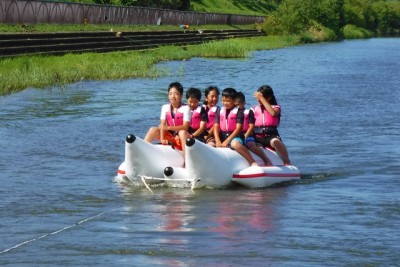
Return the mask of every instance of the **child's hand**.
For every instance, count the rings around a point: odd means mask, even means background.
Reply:
[[[230,142],[224,141],[221,145],[221,147],[228,147],[229,143]]]
[[[258,92],[256,92],[252,95],[258,100],[259,100],[263,97],[262,93]]]
[[[160,130],[167,131],[169,128],[169,126],[165,125],[160,125],[159,128]]]
[[[166,140],[160,140],[161,144],[166,145],[168,145],[168,141]]]

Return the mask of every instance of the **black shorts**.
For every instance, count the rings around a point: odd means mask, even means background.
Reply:
[[[255,136],[255,140],[256,144],[260,144],[264,147],[271,147],[271,140],[275,138],[276,138],[282,141],[281,137],[280,136],[275,134],[270,134],[272,135]]]

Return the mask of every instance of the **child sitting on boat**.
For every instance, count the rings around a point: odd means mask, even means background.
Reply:
[[[219,90],[217,86],[208,86],[205,90],[205,99],[203,105],[208,115],[207,130],[205,138],[208,145],[215,147],[214,128],[214,124],[217,110],[221,107],[218,106],[219,96]]]
[[[151,127],[145,136],[144,140],[151,143],[154,139],[159,140],[162,144],[166,145],[170,143],[179,149],[184,151],[187,135],[186,137],[186,132],[189,128],[190,124],[190,111],[188,106],[182,103],[183,91],[183,86],[178,82],[174,82],[169,85],[168,90],[168,98],[170,103],[162,106],[160,120],[160,125],[157,127]]]
[[[245,96],[242,92],[238,92],[236,97],[235,100],[235,105],[240,109],[238,110],[243,110],[244,114],[244,121],[242,131],[244,134],[244,143],[247,148],[258,156],[263,159],[265,166],[272,166],[271,162],[264,152],[262,148],[258,147],[255,142],[255,139],[253,135],[253,131],[255,126],[255,120],[254,113],[252,109],[246,109],[245,106],[246,103]]]
[[[186,95],[187,103],[190,109],[191,115],[190,125],[188,130],[187,137],[190,138],[194,138],[200,141],[205,143],[205,138],[204,138],[206,131],[207,127],[208,115],[204,107],[199,104],[201,97],[201,93],[200,89],[191,87],[187,90]]]
[[[223,107],[217,111],[214,127],[214,135],[216,142],[216,147],[230,147],[233,149],[245,158],[251,166],[257,166],[257,164],[247,148],[243,145],[244,143],[244,136],[242,132],[243,125],[244,119],[244,115],[243,110],[239,110],[235,105],[235,99],[238,92],[233,88],[225,88],[222,93],[222,103]]]
[[[285,165],[290,165],[290,162],[287,149],[279,135],[277,128],[279,126],[281,113],[281,108],[278,104],[274,95],[274,93],[271,87],[267,85],[263,85],[254,93],[254,97],[258,100],[258,105],[253,108],[255,116],[255,126],[254,133],[256,142],[264,146],[268,146],[273,148],[279,154],[283,161]]]

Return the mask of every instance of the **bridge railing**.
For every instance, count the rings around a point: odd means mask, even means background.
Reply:
[[[88,23],[93,24],[113,24],[136,25],[150,25],[154,24],[177,25],[183,24],[194,25],[217,24],[230,24],[237,25],[250,24],[263,21],[264,17],[260,16],[208,13],[159,9],[154,8],[134,7],[117,6],[90,4],[86,4],[63,2],[40,1],[30,0],[0,0],[0,23],[15,24],[37,24],[41,23],[74,24]]]

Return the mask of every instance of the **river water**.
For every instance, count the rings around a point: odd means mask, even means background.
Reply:
[[[248,59],[234,60],[197,58],[186,61],[161,63],[159,67],[169,69],[171,76],[157,79],[132,79],[117,81],[84,81],[61,88],[41,89],[29,88],[19,93],[0,98],[0,265],[5,266],[290,266],[399,266],[400,178],[400,49],[400,38],[378,38],[298,46],[276,50],[254,52]],[[113,178],[124,157],[124,139],[129,132],[143,138],[149,126],[157,125],[161,105],[167,101],[166,88],[171,81],[181,81],[185,88],[192,86],[202,88],[214,83],[221,88],[234,87],[248,95],[248,105],[256,104],[250,94],[262,84],[271,84],[283,109],[280,131],[288,148],[292,163],[302,171],[301,181],[271,188],[249,189],[240,187],[195,190],[160,187],[149,190],[116,183]]]

